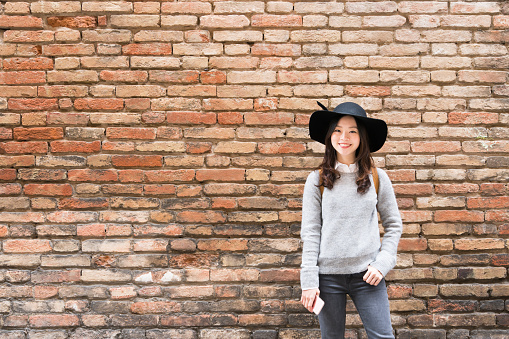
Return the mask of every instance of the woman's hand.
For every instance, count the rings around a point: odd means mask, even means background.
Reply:
[[[313,307],[315,299],[320,293],[319,289],[311,289],[309,290],[304,290],[302,291],[301,302],[308,311],[311,312],[313,311]]]
[[[368,269],[364,276],[363,275],[363,280],[367,283],[374,286],[377,286],[383,278],[383,275],[375,268],[369,265],[368,264]]]

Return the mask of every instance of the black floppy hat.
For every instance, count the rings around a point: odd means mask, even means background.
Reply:
[[[386,123],[382,119],[369,118],[363,108],[358,104],[351,102],[345,102],[335,107],[333,111],[329,111],[326,107],[319,102],[316,103],[324,110],[315,111],[311,116],[309,122],[309,131],[311,139],[319,142],[325,145],[325,140],[330,124],[333,119],[337,119],[345,115],[352,116],[363,124],[367,131],[369,142],[369,148],[371,152],[376,152],[383,146],[386,140],[388,131]]]

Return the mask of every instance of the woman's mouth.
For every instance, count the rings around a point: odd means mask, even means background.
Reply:
[[[347,144],[341,143],[338,145],[342,148],[347,148],[351,146],[351,144]]]

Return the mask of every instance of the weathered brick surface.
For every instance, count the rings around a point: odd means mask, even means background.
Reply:
[[[272,1],[268,0],[218,1],[0,0],[0,308],[0,338],[254,338],[319,338],[317,319],[300,307],[299,272],[301,245],[299,238],[301,198],[306,175],[319,164],[324,147],[308,139],[307,124],[318,100],[330,108],[346,100],[361,103],[370,115],[388,121],[389,141],[374,157],[378,166],[386,169],[394,184],[404,223],[398,263],[387,279],[396,338],[509,338],[509,237],[509,82],[509,5],[503,0],[463,1]],[[348,304],[347,338],[366,338],[352,303]]]

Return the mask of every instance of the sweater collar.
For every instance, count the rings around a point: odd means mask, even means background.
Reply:
[[[340,172],[345,173],[356,173],[358,169],[357,165],[356,163],[349,165],[344,164],[338,161],[336,163],[335,169]]]

